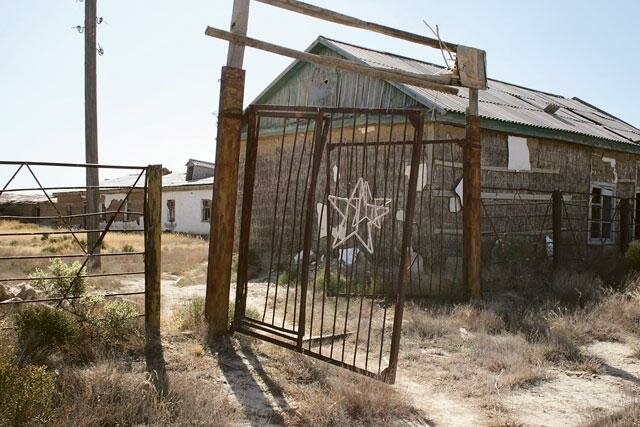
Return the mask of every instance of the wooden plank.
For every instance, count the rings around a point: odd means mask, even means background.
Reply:
[[[151,165],[147,171],[147,192],[146,190],[144,223],[145,251],[144,259],[145,267],[145,323],[147,356],[155,356],[160,340],[160,309],[161,287],[161,255],[162,209],[162,165]]]
[[[232,33],[240,35],[246,35],[247,31],[249,12],[249,6],[250,0],[234,0],[232,15],[232,20],[230,28]],[[227,66],[237,68],[242,68],[244,56],[244,45],[231,42],[229,45],[227,59]]]
[[[207,27],[205,34],[209,36],[229,41],[236,44],[240,44],[322,66],[354,72],[362,75],[385,80],[399,82],[452,94],[458,94],[458,89],[445,85],[459,85],[458,80],[451,75],[427,75],[393,69],[370,66],[356,61],[334,57],[318,55],[299,51],[233,33],[212,27]]]
[[[316,18],[356,28],[372,31],[396,38],[427,46],[437,49],[443,49],[452,52],[456,52],[459,45],[449,42],[440,42],[440,40],[408,32],[379,24],[369,22],[320,7],[299,1],[295,0],[255,0],[259,2]]]
[[[493,166],[483,165],[480,169],[484,171],[499,172],[507,173],[528,174],[560,174],[560,168],[549,169],[541,168],[532,168],[528,171],[522,170],[512,170],[507,167],[499,166]],[[441,166],[450,167],[461,169],[463,168],[463,163],[459,162],[445,161],[439,159],[435,159],[433,163],[437,166]],[[621,180],[617,181],[621,183]]]
[[[485,90],[487,87],[486,64],[486,53],[482,50],[463,46],[459,46],[457,50],[456,61],[461,84],[466,87]]]

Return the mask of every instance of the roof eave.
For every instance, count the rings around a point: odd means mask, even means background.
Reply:
[[[485,118],[481,118],[481,128],[483,129],[506,133],[517,136],[540,138],[555,140],[586,146],[633,154],[640,154],[640,145],[633,145],[633,143],[627,143],[614,141],[582,134],[539,127]],[[457,112],[447,112],[446,114],[438,115],[435,121],[460,126],[464,126],[466,122],[465,115]]]

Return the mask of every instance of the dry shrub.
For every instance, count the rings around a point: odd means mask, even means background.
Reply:
[[[470,305],[457,305],[452,312],[452,319],[457,324],[469,330],[484,332],[490,334],[495,334],[505,330],[505,324],[502,318],[494,311],[488,308],[483,308]]]
[[[179,306],[174,314],[174,322],[178,329],[182,331],[191,331],[202,332],[204,329],[204,311],[205,299],[202,297],[197,297],[184,302]]]
[[[446,307],[421,307],[410,302],[405,308],[402,333],[409,338],[424,340],[431,340],[453,334],[457,333],[456,325],[454,325]]]
[[[469,357],[473,364],[485,370],[496,390],[517,388],[536,383],[546,378],[543,367],[544,356],[539,346],[529,343],[521,336],[509,334],[504,334],[497,336],[491,336],[484,334],[478,334],[471,339]]]
[[[59,424],[84,426],[99,425],[229,425],[237,422],[237,411],[226,398],[226,393],[218,386],[189,377],[187,373],[174,373],[169,376],[169,390],[166,396],[158,396],[146,374],[120,371],[114,365],[102,364],[90,369],[69,371],[62,372],[57,381],[59,412]]]
[[[607,416],[597,418],[587,424],[586,427],[635,427],[640,426],[640,403],[635,403],[626,407],[622,410]]]
[[[407,396],[399,392],[390,386],[346,372],[341,372],[337,375],[328,377],[325,381],[301,388],[300,397],[296,397],[299,403],[297,410],[293,415],[292,423],[298,425],[329,426],[339,426],[348,425],[352,426],[385,425],[403,420],[414,418],[418,415],[418,411],[412,406]]]
[[[548,298],[555,299],[563,306],[584,306],[590,303],[597,302],[603,296],[604,290],[602,281],[595,275],[589,272],[578,273],[578,272],[561,271],[554,275],[550,286]]]

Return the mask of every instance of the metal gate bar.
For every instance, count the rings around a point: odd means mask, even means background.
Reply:
[[[412,257],[411,247],[419,168],[425,145],[460,144],[465,141],[452,139],[425,141],[423,137],[424,119],[422,110],[262,106],[251,105],[247,115],[247,137],[240,228],[238,271],[234,325],[236,330],[377,379],[393,383],[397,367],[405,289],[409,286]],[[249,278],[249,258],[260,258],[268,268],[266,279]],[[365,206],[347,239],[340,229],[346,227],[354,204]],[[254,306],[248,315],[247,298],[252,298]],[[336,206],[347,202],[340,212]]]

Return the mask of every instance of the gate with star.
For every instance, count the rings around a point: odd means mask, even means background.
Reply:
[[[241,220],[234,323],[235,330],[387,382],[395,381],[405,293],[409,281],[411,258],[411,237],[421,154],[423,149],[423,112],[418,110],[285,107],[251,105],[247,111],[246,154],[244,158]]]

